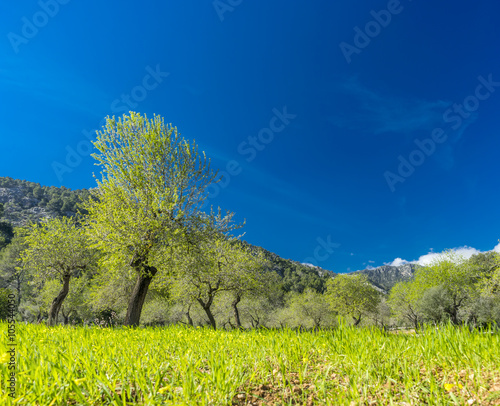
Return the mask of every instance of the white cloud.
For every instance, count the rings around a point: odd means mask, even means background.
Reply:
[[[300,263],[303,265],[314,268],[318,268],[319,267],[315,265],[310,263]]]
[[[387,263],[383,264],[385,265],[394,266],[400,266],[409,263],[409,261],[407,261],[401,258],[397,258],[392,261],[393,262]]]
[[[431,251],[424,255],[420,256],[418,260],[408,261],[401,258],[396,258],[392,261],[384,264],[385,265],[394,266],[398,266],[409,263],[418,264],[424,266],[429,265],[436,261],[440,260],[448,255],[448,251],[460,258],[464,259],[468,259],[474,255],[481,253],[482,251],[472,247],[465,246],[461,247],[457,247],[450,250],[445,251],[438,253]],[[490,251],[494,251],[500,253],[500,242]],[[489,250],[484,252],[490,252]]]
[[[441,253],[437,253],[431,252],[427,254],[420,257],[416,262],[421,265],[429,265],[434,262],[443,259],[447,255],[447,251]],[[478,254],[482,252],[472,247],[463,246],[465,247],[460,247],[451,249],[451,252],[460,258],[468,259],[474,255]]]

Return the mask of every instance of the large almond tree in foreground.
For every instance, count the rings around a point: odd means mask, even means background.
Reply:
[[[136,273],[136,282],[128,303],[125,325],[137,326],[150,283],[159,271],[171,272],[169,260],[176,248],[189,238],[189,230],[197,227],[197,223],[203,223],[203,216],[199,209],[207,196],[206,187],[216,180],[216,174],[210,168],[210,163],[203,154],[199,154],[196,144],[181,137],[175,126],[166,125],[160,115],[151,119],[134,112],[117,119],[108,117],[104,128],[98,134],[94,144],[99,152],[92,155],[103,170],[97,188],[93,190],[93,197],[86,205],[89,215],[89,232],[95,246],[105,251],[110,271],[125,272],[126,267]]]

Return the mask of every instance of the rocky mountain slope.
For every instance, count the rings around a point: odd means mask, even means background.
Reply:
[[[355,273],[365,274],[373,285],[386,294],[397,282],[411,280],[415,273],[416,269],[420,266],[416,264],[405,264],[398,266],[392,266],[386,265],[375,268],[367,269],[354,272]]]
[[[4,216],[6,220],[15,226],[21,226],[26,224],[30,221],[37,222],[44,218],[51,218],[62,215],[71,216],[75,215],[80,208],[81,199],[86,199],[89,193],[87,190],[71,190],[64,187],[59,188],[43,186],[37,183],[5,177],[0,177],[0,203],[3,203],[5,212]]]

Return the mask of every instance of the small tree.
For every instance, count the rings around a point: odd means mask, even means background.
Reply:
[[[334,323],[334,313],[331,308],[325,295],[317,292],[312,289],[306,289],[302,294],[291,292],[288,302],[289,310],[299,320],[306,323],[315,328],[325,327]]]
[[[71,277],[78,277],[85,272],[89,272],[94,268],[96,261],[96,252],[88,248],[88,241],[83,229],[70,218],[64,217],[46,221],[39,225],[31,225],[31,231],[26,237],[27,249],[21,254],[26,267],[34,272],[35,282],[42,283],[53,278],[59,278],[62,286],[59,292],[53,300],[50,307],[48,324],[53,326],[57,323],[59,312],[63,303],[69,292],[70,282]]]
[[[4,220],[0,220],[0,249],[1,249],[8,245],[11,241],[14,236],[14,230],[12,226],[8,221]],[[0,202],[0,218],[2,218],[3,217],[5,213],[4,209],[4,205]]]
[[[413,325],[416,330],[418,328],[423,319],[423,315],[420,308],[419,300],[421,299],[416,292],[412,281],[403,281],[405,282],[400,282],[393,286],[390,292],[388,302],[392,312],[398,319],[405,319]]]
[[[458,325],[461,321],[459,315],[459,311],[471,300],[478,297],[477,283],[481,280],[481,273],[477,268],[473,267],[463,258],[453,252],[449,251],[442,257],[427,266],[417,270],[412,286],[417,297],[425,298],[426,306],[428,310],[433,310],[429,314],[432,319],[436,320],[436,309],[440,309],[444,314],[440,319],[448,318],[453,323]],[[425,292],[432,288],[432,292],[427,293]]]
[[[1,259],[0,260],[0,279],[5,287],[9,287],[17,291],[17,305],[19,306],[22,296],[22,291],[26,284],[26,279],[27,275],[25,266],[22,262],[21,253],[26,249],[26,245],[22,232],[18,232],[16,236],[13,238],[11,243],[3,250]]]
[[[226,236],[202,232],[197,235],[197,244],[192,241],[196,238],[191,234],[191,240],[186,250],[181,256],[177,265],[180,274],[175,283],[174,294],[177,298],[184,297],[184,301],[196,301],[204,310],[212,327],[216,330],[216,321],[212,309],[215,299],[222,293],[234,289],[237,274],[234,269],[235,246]]]
[[[327,293],[329,302],[333,310],[342,315],[353,317],[352,318],[356,327],[361,321],[363,316],[375,312],[380,301],[380,294],[369,282],[366,275],[360,274],[354,275],[339,275],[327,281]]]
[[[235,242],[231,247],[226,258],[229,260],[227,265],[230,269],[229,277],[226,284],[232,298],[231,305],[235,322],[236,328],[242,328],[240,313],[238,306],[243,298],[247,297],[258,296],[266,293],[269,289],[269,282],[273,280],[268,269],[267,261],[258,252],[254,252],[248,247]]]

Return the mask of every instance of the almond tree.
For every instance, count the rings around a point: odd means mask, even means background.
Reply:
[[[421,308],[420,299],[416,291],[413,281],[403,281],[395,284],[390,291],[388,302],[392,312],[398,319],[406,319],[414,326],[415,330],[418,330],[419,326],[422,322],[424,318]]]
[[[177,247],[185,242],[187,228],[195,228],[201,217],[200,209],[207,196],[206,187],[216,180],[216,174],[210,168],[210,163],[203,154],[199,154],[197,144],[181,137],[177,129],[170,124],[166,125],[160,115],[151,119],[133,112],[118,119],[107,117],[105,127],[100,131],[94,144],[99,152],[92,155],[103,170],[97,188],[93,190],[93,198],[85,205],[89,213],[89,233],[95,246],[106,252],[110,271],[124,272],[124,266],[132,269],[136,275],[136,282],[128,303],[125,325],[138,326],[141,312],[151,282],[157,273],[170,273],[173,265],[168,261]]]
[[[360,274],[356,275],[339,275],[327,281],[327,293],[329,302],[333,310],[342,315],[353,317],[352,318],[356,327],[365,315],[375,312],[380,301],[380,294],[369,282],[366,275]]]
[[[224,292],[234,289],[234,283],[236,278],[234,265],[236,252],[229,239],[222,235],[213,235],[206,238],[200,238],[196,244],[191,241],[186,250],[179,259],[177,265],[179,276],[175,279],[174,286],[172,290],[174,298],[178,300],[193,301],[199,304],[206,314],[212,328],[216,330],[216,321],[212,309],[215,300]]]
[[[26,249],[22,254],[24,266],[33,273],[35,283],[41,284],[56,277],[62,285],[60,291],[52,301],[49,311],[49,317],[48,324],[52,326],[56,324],[61,307],[69,292],[71,278],[80,276],[86,272],[92,272],[96,266],[97,254],[95,250],[89,249],[89,242],[82,227],[70,218],[64,217],[45,221],[40,224],[32,224],[29,234],[25,238]]]

